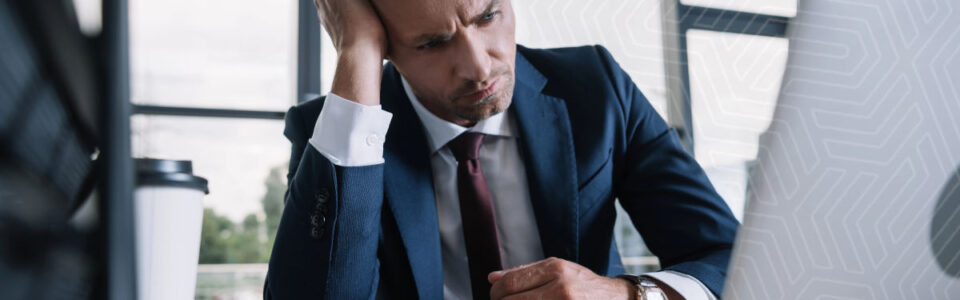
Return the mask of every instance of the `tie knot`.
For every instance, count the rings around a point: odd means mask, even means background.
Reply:
[[[447,144],[458,162],[462,162],[468,160],[474,160],[478,159],[479,148],[484,137],[484,134],[475,132],[465,132],[454,139]]]

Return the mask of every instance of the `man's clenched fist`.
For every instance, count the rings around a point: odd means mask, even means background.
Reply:
[[[491,299],[495,300],[502,299],[632,299],[633,288],[632,284],[625,280],[601,276],[582,266],[572,262],[556,258],[550,258],[530,264],[521,266],[508,270],[493,272],[487,278],[492,283],[491,294]]]

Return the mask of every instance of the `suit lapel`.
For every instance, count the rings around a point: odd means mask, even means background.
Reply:
[[[579,254],[579,215],[577,201],[578,194],[577,185],[576,162],[571,128],[565,102],[558,98],[541,93],[548,80],[518,52],[516,60],[516,83],[511,107],[519,126],[521,152],[527,174],[530,195],[540,235],[545,257],[557,257],[578,262]]]
[[[443,297],[442,280],[442,263],[437,211],[428,146],[423,127],[404,92],[398,74],[392,65],[385,67],[381,92],[382,108],[392,113],[394,117],[390,125],[384,147],[385,168],[384,166],[385,198],[396,220],[414,278],[419,299],[439,299]]]

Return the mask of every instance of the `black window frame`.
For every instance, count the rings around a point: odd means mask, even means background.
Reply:
[[[678,0],[663,0],[662,7],[665,67],[669,104],[668,119],[677,131],[684,147],[690,154],[694,155],[693,127],[687,37],[687,32],[692,29],[748,35],[785,38],[790,17],[698,6],[687,5]]]

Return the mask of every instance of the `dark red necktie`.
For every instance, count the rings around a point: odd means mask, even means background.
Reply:
[[[457,172],[457,178],[458,192],[464,237],[469,266],[473,299],[489,299],[491,285],[487,280],[487,275],[491,272],[501,270],[500,250],[493,207],[489,190],[481,169],[479,162],[478,154],[484,135],[480,133],[470,132],[465,132],[447,144],[458,163]]]

